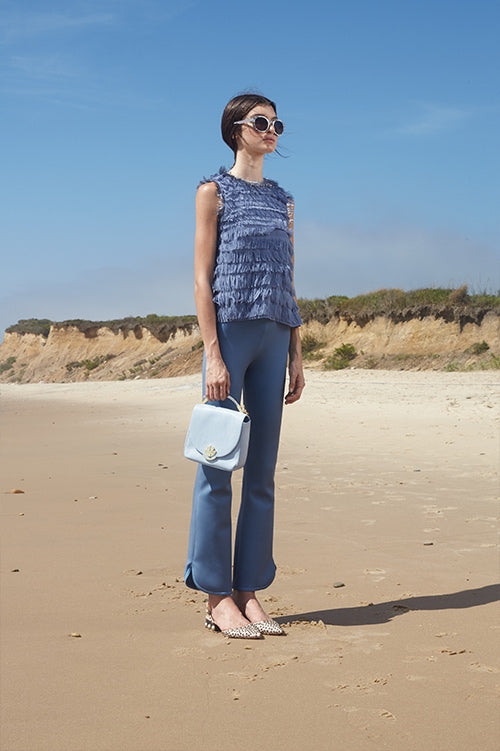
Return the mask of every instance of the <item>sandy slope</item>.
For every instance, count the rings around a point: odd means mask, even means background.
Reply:
[[[197,376],[150,381],[0,386],[2,491],[24,490],[0,495],[2,520],[1,598],[2,644],[0,748],[4,751],[178,751],[271,748],[358,751],[405,748],[409,751],[496,751],[500,741],[497,709],[500,668],[498,660],[499,608],[497,528],[498,454],[498,374],[343,371],[307,374],[308,386],[302,402],[286,409],[277,478],[276,558],[279,576],[264,596],[269,611],[286,624],[287,636],[257,643],[229,640],[202,629],[203,595],[185,589],[182,579],[194,466],[181,457],[185,425],[200,388]]]

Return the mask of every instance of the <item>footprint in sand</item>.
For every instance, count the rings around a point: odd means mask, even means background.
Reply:
[[[347,693],[357,693],[361,692],[366,693],[374,693],[378,688],[386,686],[392,676],[390,674],[387,676],[382,676],[369,679],[362,679],[355,683],[349,684],[342,683],[331,687],[333,691],[339,690],[344,691]]]
[[[395,715],[391,712],[387,710],[383,710],[380,714],[380,716],[386,719],[391,719],[395,720],[396,719]]]
[[[364,573],[374,577],[372,581],[377,582],[381,581],[385,579],[386,570],[384,569],[377,568],[375,569],[366,569],[365,568]]]
[[[287,566],[280,566],[280,576],[283,578],[288,578],[291,576],[297,575],[305,573],[305,569],[301,568],[294,568]]]
[[[470,669],[479,672],[496,674],[500,673],[500,669],[493,666],[485,665],[475,662],[477,663],[471,663],[469,666]]]

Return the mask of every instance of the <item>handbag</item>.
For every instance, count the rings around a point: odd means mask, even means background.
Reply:
[[[193,409],[184,445],[184,457],[205,465],[229,472],[243,467],[247,457],[251,423],[250,417],[245,410],[231,395],[227,397],[236,405],[237,409],[228,408],[208,404],[206,397],[201,404],[196,404]]]

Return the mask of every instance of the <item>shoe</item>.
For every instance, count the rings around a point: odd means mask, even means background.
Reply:
[[[286,633],[278,623],[273,619],[269,619],[267,620],[261,621],[250,624],[257,628],[261,634],[266,635],[278,635],[276,636],[286,635]]]
[[[257,626],[253,624],[244,625],[240,627],[221,630],[219,626],[214,621],[210,611],[207,609],[204,627],[215,632],[219,632],[230,638],[253,639],[261,639],[263,634]]]

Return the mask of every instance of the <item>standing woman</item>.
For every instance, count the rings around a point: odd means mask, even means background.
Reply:
[[[263,177],[264,156],[274,152],[284,128],[273,101],[254,93],[234,97],[224,109],[221,126],[223,140],[234,151],[234,165],[203,181],[197,190],[194,276],[197,315],[204,344],[203,389],[209,401],[224,402],[230,393],[239,403],[241,394],[252,421],[248,458],[244,469],[241,503],[238,516],[233,559],[231,521],[231,473],[199,464],[196,475],[185,581],[189,587],[208,593],[206,626],[235,638],[259,638],[264,634],[283,634],[281,627],[265,613],[255,594],[272,583],[276,569],[272,554],[274,507],[274,478],[283,406],[299,400],[304,384],[299,327],[301,323],[293,285],[293,199],[277,183]],[[289,373],[288,393],[284,396],[287,361]]]

